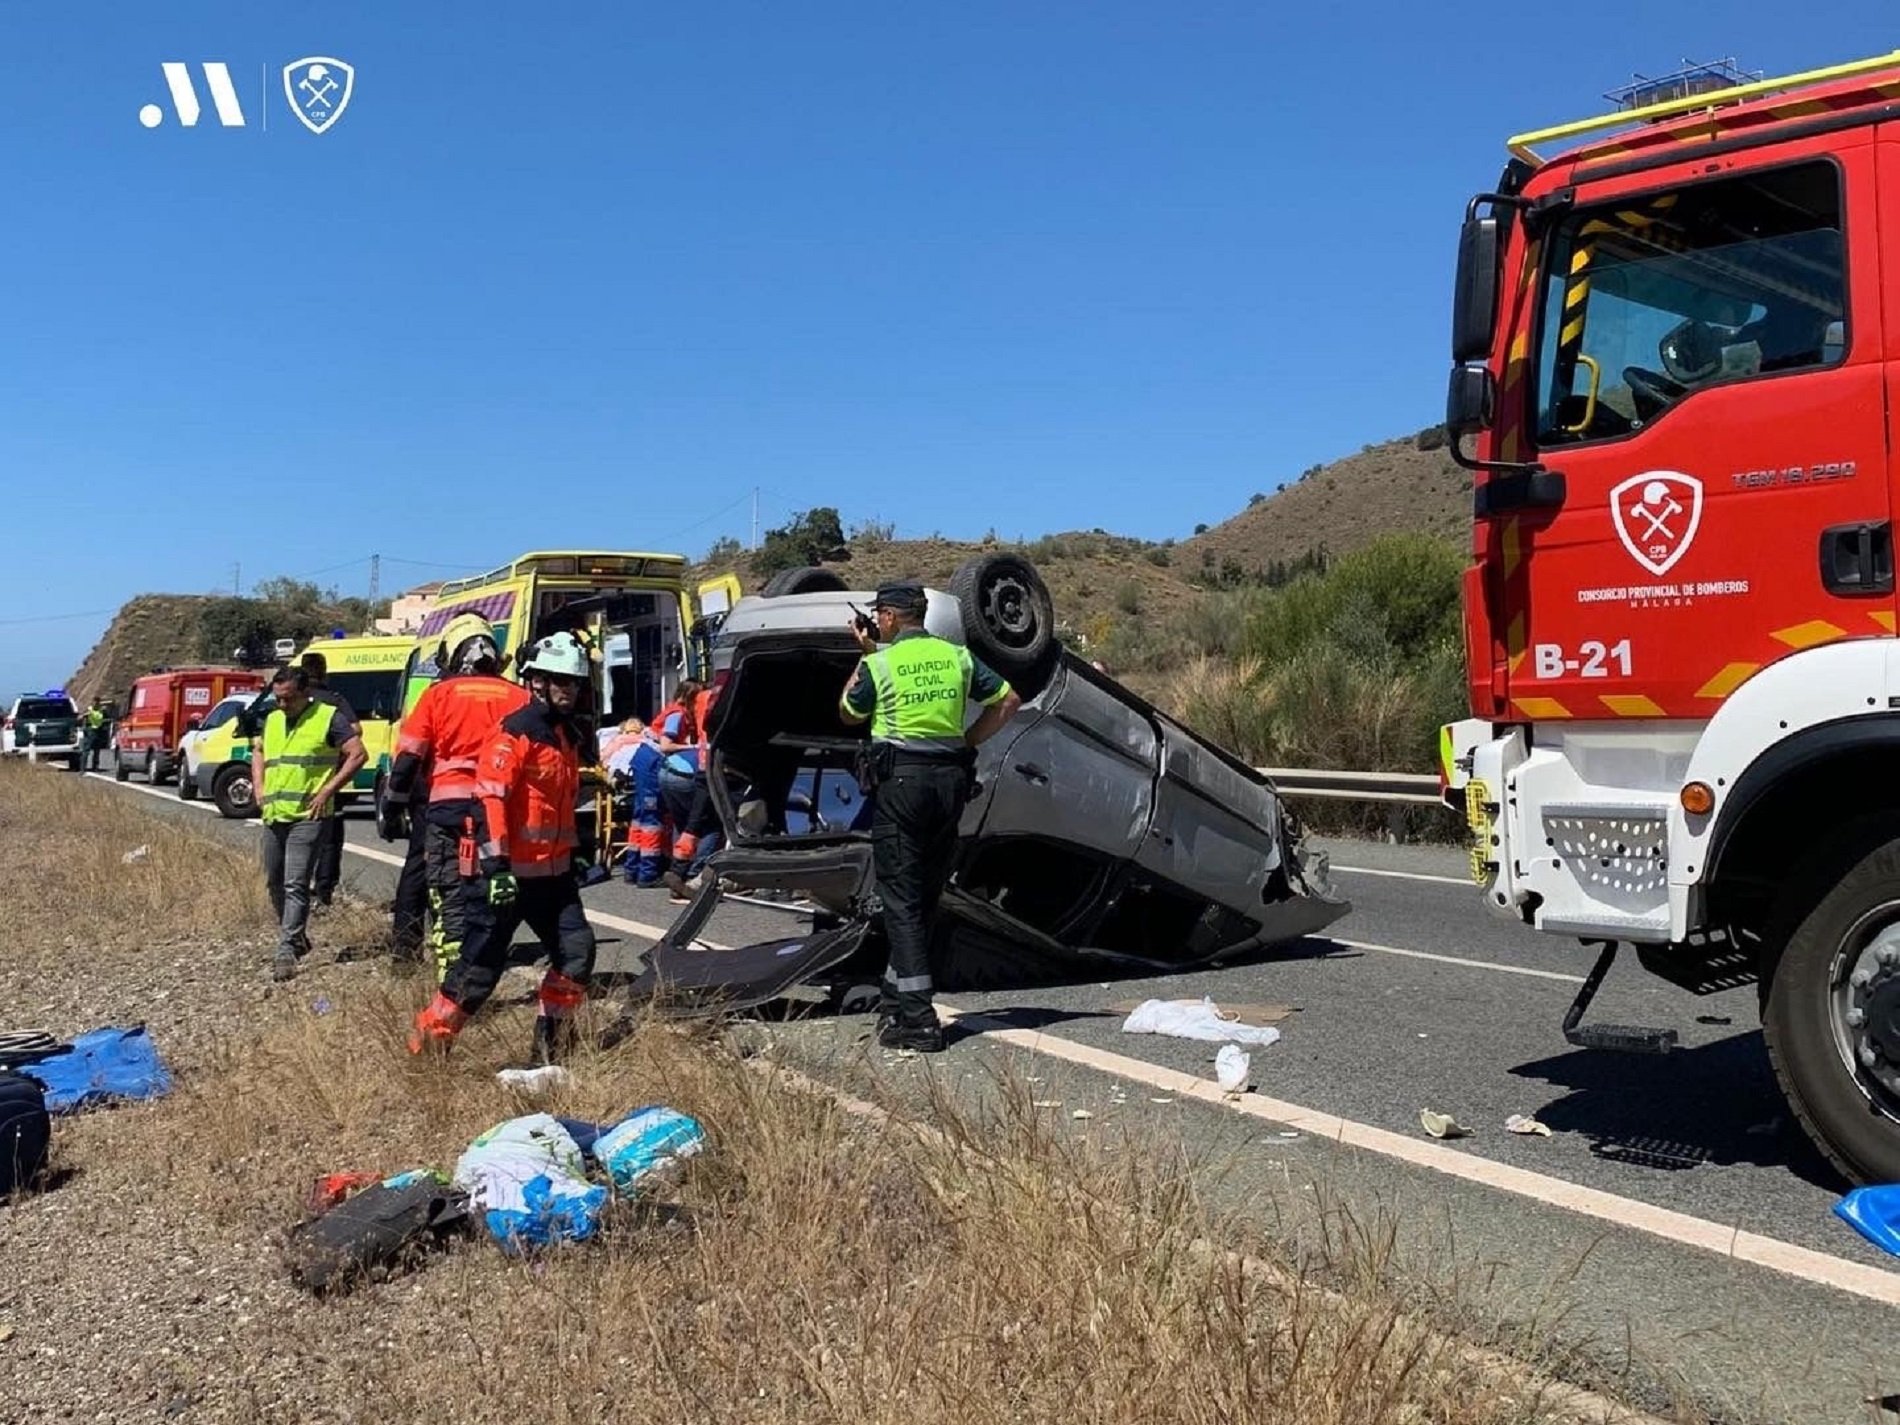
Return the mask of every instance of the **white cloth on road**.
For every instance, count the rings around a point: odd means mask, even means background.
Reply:
[[[1123,1023],[1121,1032],[1153,1034],[1212,1042],[1228,1042],[1263,1047],[1277,1043],[1281,1032],[1273,1026],[1251,1026],[1223,1017],[1217,1004],[1209,997],[1198,1003],[1150,999],[1138,1006]]]

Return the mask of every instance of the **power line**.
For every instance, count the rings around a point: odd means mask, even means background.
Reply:
[[[0,619],[0,626],[12,626],[71,620],[101,616],[116,613],[116,608],[103,610],[87,611],[17,618]]]

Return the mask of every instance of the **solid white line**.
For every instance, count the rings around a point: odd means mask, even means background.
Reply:
[[[1393,946],[1333,937],[1325,937],[1342,946],[1386,954],[1508,974],[1572,983],[1582,983],[1585,976],[1515,965],[1496,963]]]
[[[185,802],[170,791],[128,781],[121,783],[109,774],[98,772],[86,772],[86,776],[105,782],[109,785],[161,798],[186,808],[218,815],[215,805],[201,801]],[[664,928],[590,909],[587,918],[603,926],[656,941],[666,933]],[[404,857],[378,848],[358,845],[345,840],[344,852],[399,869],[404,863]],[[729,947],[702,940],[694,942],[713,949],[725,949]]]
[[[1273,1098],[1250,1094],[1232,1100],[1211,1080],[1036,1031],[1010,1028],[979,1013],[961,1013],[939,1001],[938,1010],[947,1021],[962,1018],[983,1024],[982,1036],[1142,1084],[1166,1094],[1189,1098],[1477,1184],[1890,1305],[1900,1305],[1900,1274],[1518,1167]]]
[[[1477,887],[1469,877],[1448,876],[1424,873],[1335,864],[1330,865],[1329,870],[1350,874],[1410,880],[1439,884],[1451,885],[1476,891]]]

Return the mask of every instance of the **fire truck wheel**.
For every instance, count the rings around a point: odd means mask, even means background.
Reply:
[[[1859,842],[1858,852],[1832,862],[1839,874],[1822,875],[1820,894],[1797,899],[1808,908],[1789,933],[1764,989],[1763,1032],[1776,1077],[1803,1128],[1830,1161],[1848,1177],[1862,1183],[1900,1181],[1900,839],[1888,821],[1885,839]]]

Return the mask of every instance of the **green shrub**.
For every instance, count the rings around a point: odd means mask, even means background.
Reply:
[[[1171,551],[1167,545],[1157,545],[1147,550],[1145,556],[1148,562],[1158,567],[1165,568],[1171,564]]]

